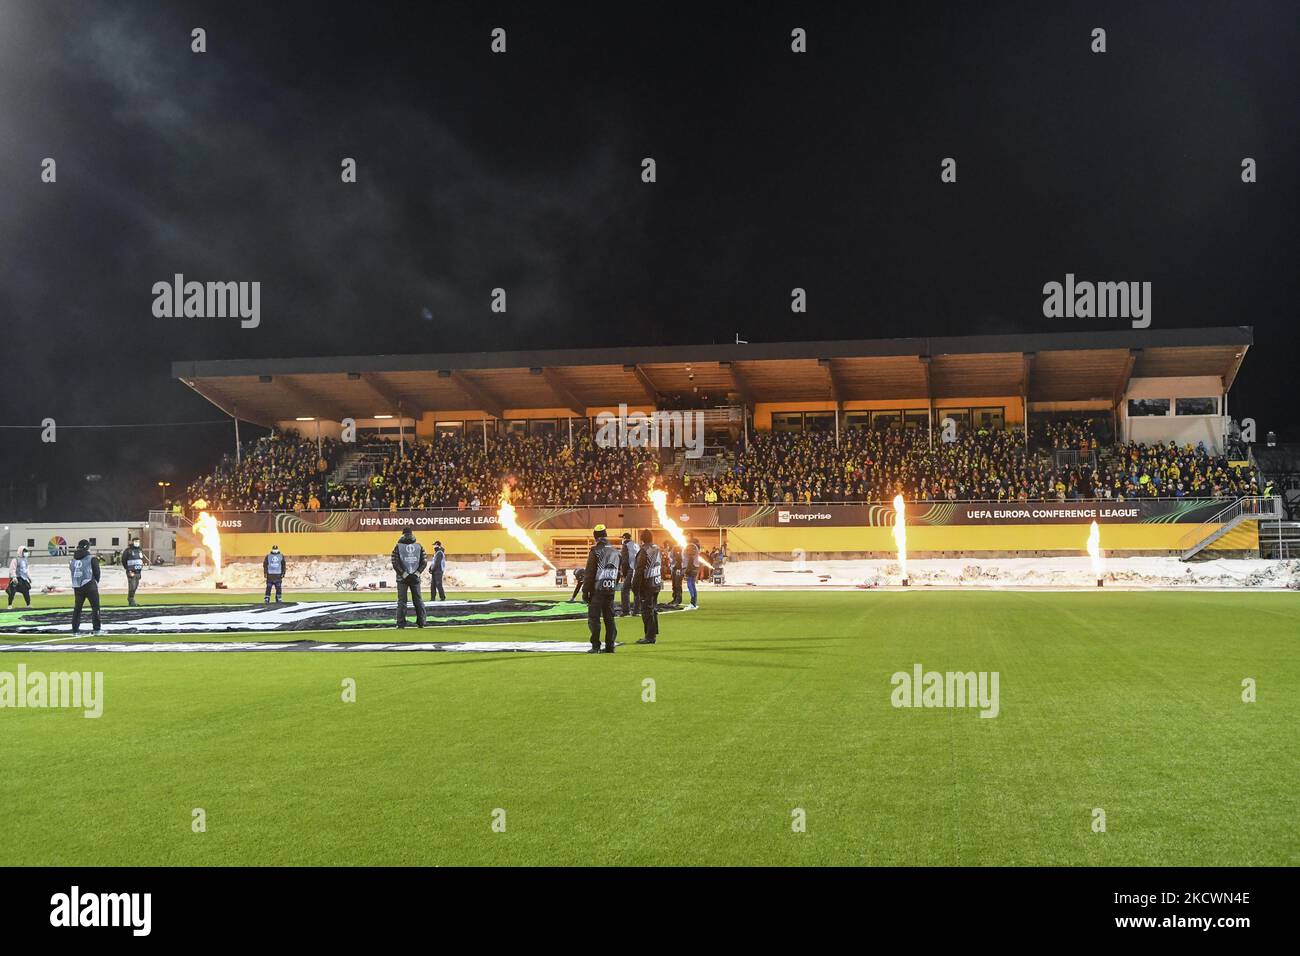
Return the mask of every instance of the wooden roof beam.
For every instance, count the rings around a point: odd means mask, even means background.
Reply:
[[[324,397],[286,376],[276,376],[273,383],[291,396],[295,402],[301,402],[305,406],[300,415],[310,413],[314,418],[334,421],[340,421],[348,415],[336,400]]]
[[[1143,349],[1130,349],[1124,363],[1122,371],[1111,398],[1112,408],[1117,407],[1123,399],[1129,385],[1136,362]]]
[[[459,370],[440,370],[439,376],[447,378],[473,403],[475,407],[498,419],[504,418],[505,407],[503,402],[489,391],[471,379],[463,372]]]
[[[569,410],[579,417],[586,417],[586,405],[574,393],[568,384],[564,380],[560,372],[553,368],[543,367],[541,373],[544,379]]]
[[[420,417],[421,410],[417,408],[399,392],[393,389],[383,382],[374,374],[365,374],[360,376],[360,380],[367,389],[379,399],[383,407],[402,417],[410,416],[416,418]],[[353,417],[371,418],[374,414],[358,415],[354,413]]]
[[[825,370],[827,384],[831,393],[832,399],[838,404],[843,402],[846,397],[842,379],[838,372],[833,359],[827,358],[818,359],[818,366]]]
[[[728,372],[731,384],[731,390],[736,393],[744,405],[754,405],[752,389],[747,379],[734,361],[725,360],[719,362],[719,366]]]
[[[645,393],[645,397],[650,404],[657,406],[660,402],[661,391],[640,364],[624,365],[624,370],[632,372]]]

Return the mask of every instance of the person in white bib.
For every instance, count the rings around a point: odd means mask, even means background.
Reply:
[[[6,589],[7,601],[6,607],[12,607],[16,595],[21,593],[28,607],[31,605],[30,594],[31,579],[28,563],[28,553],[26,547],[20,546],[16,555],[9,563],[8,582]]]

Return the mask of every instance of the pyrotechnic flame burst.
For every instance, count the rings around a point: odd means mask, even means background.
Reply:
[[[649,495],[651,501],[654,507],[660,524],[669,534],[678,545],[684,549],[689,544],[686,536],[680,527],[667,513],[667,492],[663,489],[651,489]],[[713,566],[702,555],[697,555],[698,562],[711,570]]]
[[[1091,525],[1087,543],[1087,550],[1091,560],[1094,577],[1099,581],[1104,577],[1104,558],[1100,546],[1100,533],[1098,523],[1094,520]]]
[[[538,558],[548,567],[554,570],[555,566],[541,551],[518,522],[516,510],[509,500],[508,491],[508,486],[503,486],[499,500],[499,507],[497,513],[498,520],[504,529],[517,541]]]
[[[906,582],[908,578],[907,558],[905,502],[901,494],[894,496],[893,505],[895,512],[895,518],[893,530],[893,534],[896,544],[902,579]]]
[[[200,536],[211,555],[214,563],[217,581],[222,580],[222,550],[219,529],[216,521],[207,511],[202,511],[193,524],[193,528]]]

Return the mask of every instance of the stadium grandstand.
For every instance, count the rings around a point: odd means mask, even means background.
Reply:
[[[1112,548],[1168,553],[1210,547],[1256,552],[1260,504],[1273,490],[1231,425],[1228,396],[1253,340],[1249,327],[521,352],[188,362],[174,364],[173,375],[233,418],[274,429],[188,486],[180,510],[216,512],[227,529],[299,530],[298,553],[343,553],[352,547],[339,533],[364,534],[365,523],[324,516],[346,512],[427,513],[436,525],[482,538],[461,540],[462,549],[485,554],[500,543],[470,518],[495,509],[503,493],[545,537],[562,538],[598,510],[611,511],[611,526],[635,528],[649,487],[663,487],[684,515],[738,552],[781,552],[797,529],[800,546],[823,553],[870,553],[871,534],[853,541],[852,528],[878,530],[871,507],[901,494],[934,537],[918,549],[937,554],[1077,550],[1075,520],[1094,511],[1122,526],[1110,535]],[[632,447],[600,441],[601,423],[619,415],[688,412],[699,425],[696,447]],[[296,525],[252,517],[288,513],[301,516]],[[1084,502],[1111,503],[1105,510],[1061,507]],[[556,521],[556,510],[576,513],[572,522]]]

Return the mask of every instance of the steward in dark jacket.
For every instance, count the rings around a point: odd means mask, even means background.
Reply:
[[[588,603],[588,621],[591,645],[590,653],[601,653],[601,624],[603,620],[605,631],[604,653],[614,653],[617,633],[614,612],[614,599],[620,564],[621,551],[609,542],[605,525],[597,524],[593,531],[594,543],[589,552],[582,585],[584,601]]]
[[[440,541],[435,541],[433,556],[429,566],[431,574],[431,584],[430,601],[445,601],[446,597],[443,583],[446,566],[446,560],[445,551]]]
[[[280,551],[277,545],[273,545],[271,550],[264,558],[263,566],[266,583],[264,598],[264,603],[269,603],[272,587],[276,594],[276,603],[280,603],[282,599],[282,582],[287,570],[287,563],[284,556]]]
[[[138,539],[134,539],[122,553],[121,562],[127,579],[128,589],[128,606],[136,606],[135,596],[142,578],[142,571],[146,561]]]
[[[662,588],[662,572],[663,562],[658,548],[653,544],[651,532],[644,529],[641,533],[641,543],[633,576],[632,587],[638,598],[643,625],[643,636],[637,644],[653,644],[657,642],[658,629],[657,606],[659,594]]]
[[[423,628],[426,622],[425,608],[421,592],[420,577],[425,569],[427,562],[426,554],[422,546],[415,540],[412,527],[408,526],[392,551],[392,566],[397,576],[397,628],[405,628],[408,593],[414,604],[418,627]]]

